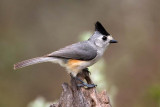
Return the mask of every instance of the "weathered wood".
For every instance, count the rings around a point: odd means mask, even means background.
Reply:
[[[97,93],[96,88],[95,86],[95,88],[91,88],[77,87],[77,85],[76,84],[80,81],[77,81],[73,78],[71,78],[71,85],[70,85],[66,83],[62,84],[63,90],[60,98],[57,104],[50,105],[50,107],[111,107],[110,100],[109,102],[109,97],[107,96],[106,91],[100,92],[102,93]],[[83,80],[85,79],[89,85],[90,84],[92,83],[92,82],[89,76],[89,73],[87,69],[84,69],[82,73],[78,74],[78,77]]]

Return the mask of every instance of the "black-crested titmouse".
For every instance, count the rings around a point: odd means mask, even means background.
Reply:
[[[101,23],[97,21],[95,25],[95,31],[94,33],[88,40],[76,43],[65,47],[59,50],[43,56],[42,57],[38,57],[27,60],[20,62],[19,62],[14,65],[14,69],[16,69],[39,63],[46,62],[52,62],[57,63],[66,68],[69,74],[70,72],[74,78],[76,75],[84,69],[92,65],[98,61],[102,56],[104,52],[110,43],[117,43],[117,41],[113,39],[113,38],[105,29],[101,24]],[[89,86],[85,84],[85,86],[92,87],[96,86],[95,85],[91,85]]]

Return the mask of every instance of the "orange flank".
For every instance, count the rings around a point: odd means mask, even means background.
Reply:
[[[69,66],[70,65],[81,63],[85,61],[71,59],[68,61]]]
[[[74,68],[79,66],[84,62],[86,61],[77,60],[71,59],[69,61],[68,59],[67,65],[72,68],[73,67]]]
[[[74,72],[79,72],[76,70],[79,70],[79,68],[82,64],[83,63],[87,62],[85,61],[77,60],[71,59],[69,61],[68,59],[67,65],[70,70]]]

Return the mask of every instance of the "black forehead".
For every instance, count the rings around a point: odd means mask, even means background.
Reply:
[[[95,25],[95,31],[97,31],[104,35],[108,36],[109,35],[110,35],[105,29],[99,21],[97,21]]]

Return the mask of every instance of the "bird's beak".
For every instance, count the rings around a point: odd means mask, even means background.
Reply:
[[[112,41],[111,39],[109,43],[119,43],[117,41],[113,39]]]

